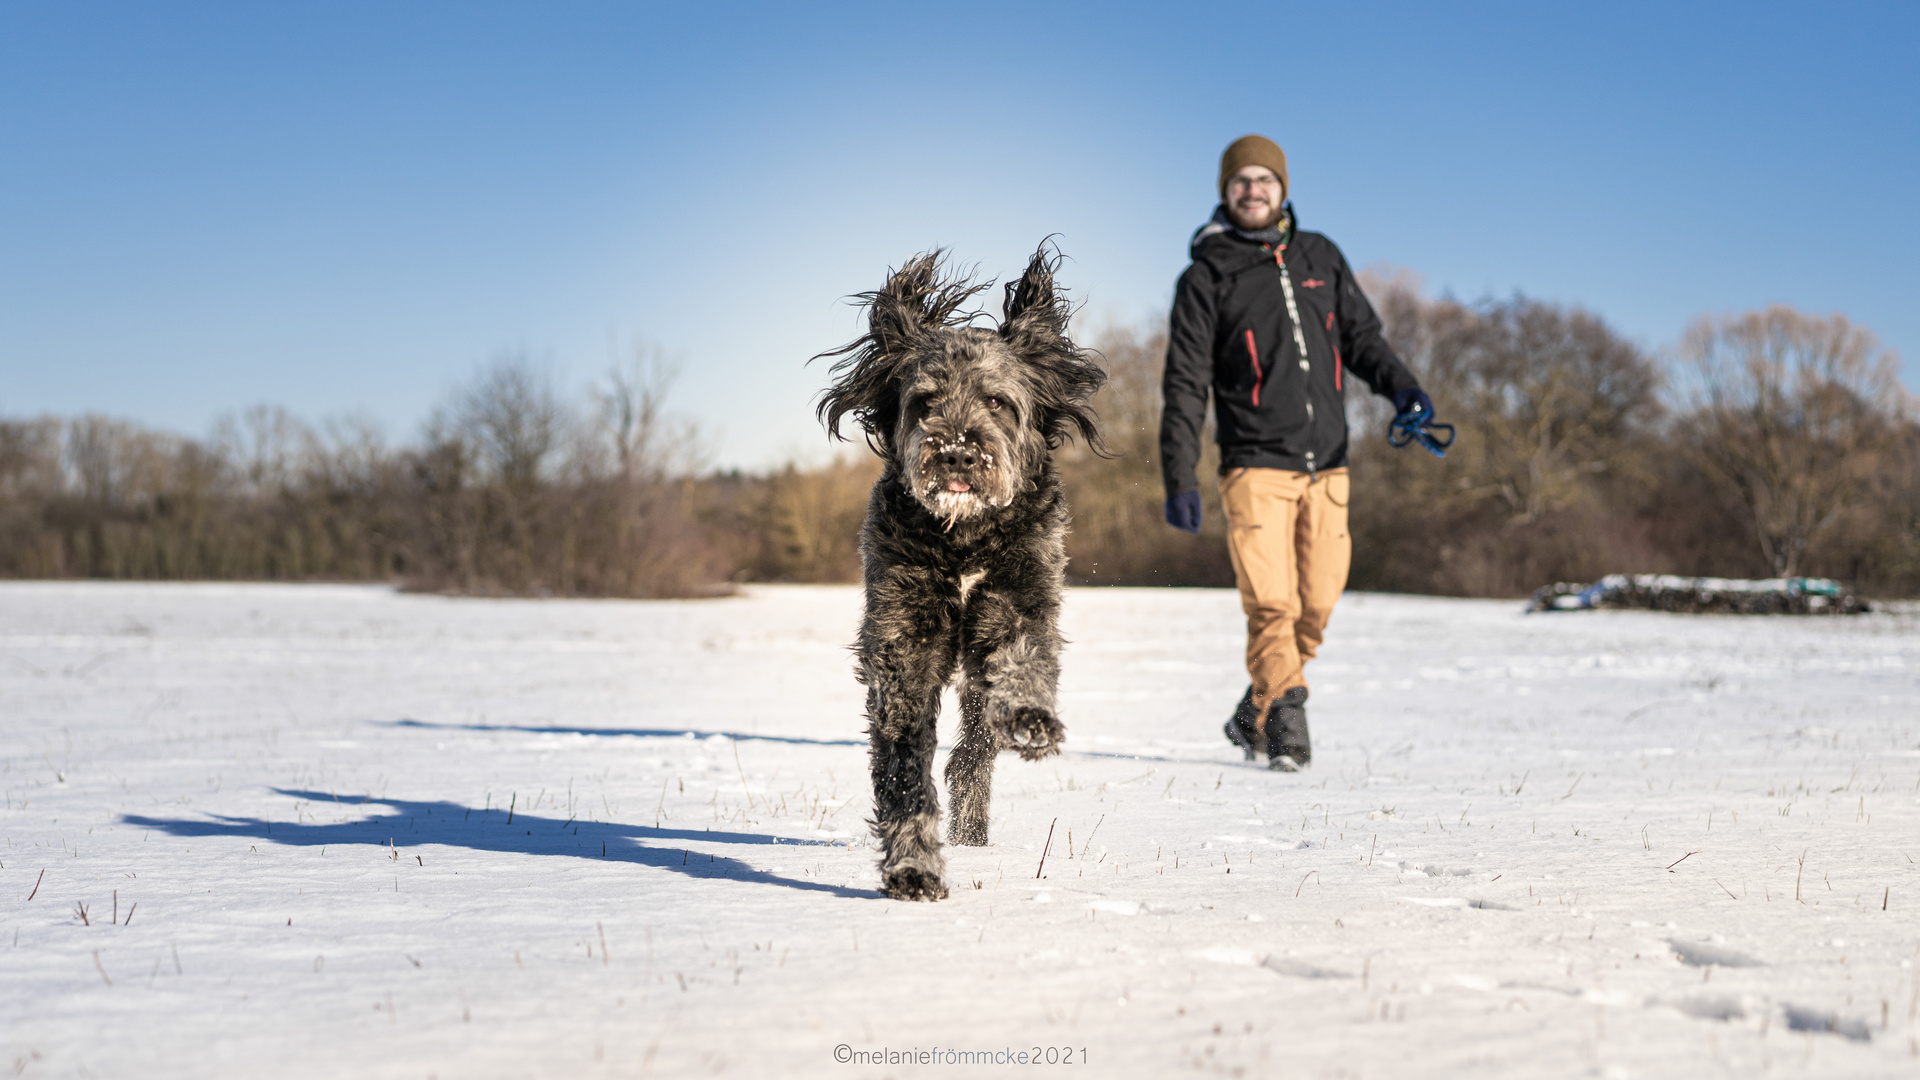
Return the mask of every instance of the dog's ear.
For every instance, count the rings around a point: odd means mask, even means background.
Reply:
[[[890,270],[887,282],[880,290],[858,294],[856,299],[868,309],[868,332],[842,347],[818,354],[814,358],[840,356],[830,369],[838,380],[819,397],[815,413],[835,439],[841,438],[838,424],[849,412],[865,432],[869,445],[884,456],[891,456],[893,436],[899,413],[899,381],[917,342],[930,331],[968,321],[957,310],[985,287],[944,271],[942,250],[916,256],[896,271]]]
[[[1077,347],[1066,334],[1073,307],[1054,281],[1061,256],[1043,241],[1018,281],[1007,283],[1004,317],[1000,330],[1001,339],[1027,363],[1040,408],[1038,422],[1050,448],[1054,449],[1078,433],[1097,454],[1106,453],[1089,402],[1108,379],[1095,352]]]

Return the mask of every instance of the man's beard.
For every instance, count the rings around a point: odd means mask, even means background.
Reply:
[[[1272,227],[1279,220],[1283,210],[1282,205],[1268,204],[1258,218],[1251,218],[1237,206],[1229,206],[1229,215],[1237,227],[1246,231],[1257,231]]]

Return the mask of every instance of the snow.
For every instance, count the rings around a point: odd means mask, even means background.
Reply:
[[[953,1051],[1053,1055],[1096,1075],[1613,1077],[1904,1076],[1920,1071],[1920,622],[1909,608],[1847,619],[1750,619],[1627,612],[1525,617],[1517,603],[1348,595],[1312,668],[1315,768],[1287,776],[1243,765],[1219,730],[1243,686],[1237,597],[1209,590],[1072,590],[1061,702],[1070,751],[1039,765],[1001,759],[989,847],[950,849],[950,901],[902,905],[875,894],[860,704],[847,653],[859,600],[853,588],[755,587],[737,599],[684,602],[467,601],[345,586],[0,584],[0,1065],[20,1076],[910,1076],[978,1073]],[[885,1066],[834,1060],[840,1046],[927,1055]]]

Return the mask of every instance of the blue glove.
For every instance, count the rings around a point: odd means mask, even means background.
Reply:
[[[1183,531],[1196,535],[1201,532],[1202,510],[1200,494],[1198,490],[1190,490],[1168,498],[1165,505],[1165,516],[1168,524]]]
[[[1396,413],[1396,422],[1415,419],[1421,427],[1431,422],[1434,412],[1433,402],[1427,393],[1417,387],[1399,391],[1392,397]]]
[[[1392,447],[1400,447],[1416,442],[1435,456],[1445,458],[1447,448],[1454,443],[1455,430],[1453,425],[1435,422],[1433,400],[1418,387],[1398,391],[1393,398],[1397,412],[1387,432],[1387,440]]]

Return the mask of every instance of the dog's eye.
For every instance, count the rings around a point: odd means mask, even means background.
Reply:
[[[1000,408],[1002,403],[1000,398],[996,396],[990,396],[986,398],[986,405],[991,410],[996,410]]]

